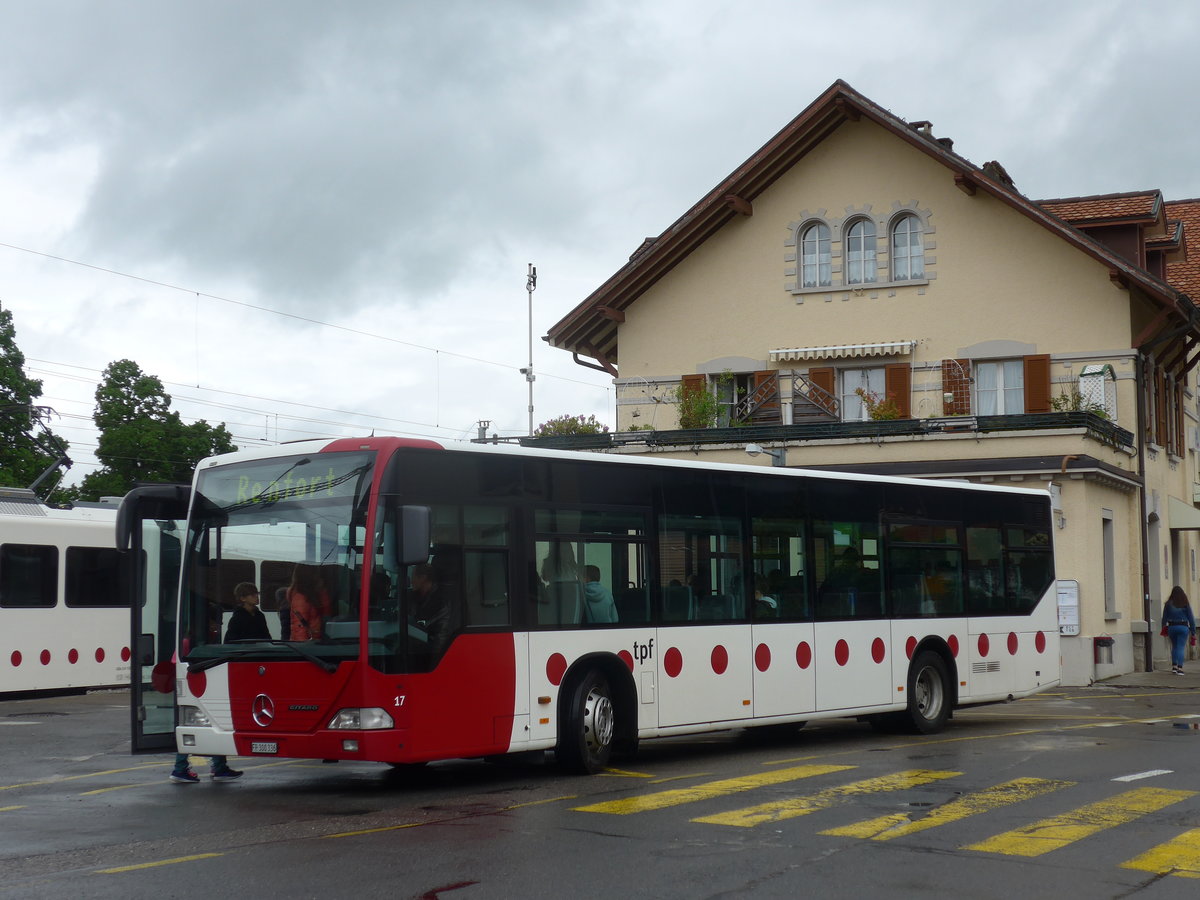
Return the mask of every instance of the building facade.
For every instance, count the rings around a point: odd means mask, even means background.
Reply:
[[[1166,652],[1157,631],[1163,601],[1174,583],[1200,595],[1197,564],[1200,488],[1195,363],[1200,354],[1200,314],[1189,298],[1200,270],[1187,256],[1188,237],[1195,238],[1200,201],[1165,202],[1158,191],[1037,202],[1022,196],[998,162],[976,166],[953,152],[951,141],[934,137],[930,123],[902,121],[839,81],[657,238],[647,238],[624,266],[549,331],[547,342],[612,375],[617,391],[616,433],[574,442],[579,447],[746,463],[746,444],[762,447],[759,463],[1047,487],[1053,497],[1062,610],[1064,680],[1076,684],[1153,666]]]

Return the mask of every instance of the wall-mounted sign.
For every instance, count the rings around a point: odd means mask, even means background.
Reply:
[[[1057,591],[1057,602],[1059,630],[1061,635],[1078,635],[1080,631],[1079,584],[1077,580],[1064,580],[1056,581]]]

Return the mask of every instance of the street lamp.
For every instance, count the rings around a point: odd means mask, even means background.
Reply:
[[[754,443],[745,444],[745,451],[750,457],[755,457],[761,454],[765,454],[772,458],[772,467],[781,467],[785,466],[785,450],[771,450]]]

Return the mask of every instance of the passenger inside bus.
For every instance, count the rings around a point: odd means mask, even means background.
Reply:
[[[618,621],[618,615],[613,596],[610,590],[601,583],[601,572],[599,567],[595,565],[585,566],[586,581],[584,587],[585,608],[587,621],[595,623],[610,623]]]
[[[290,640],[295,641],[307,641],[321,638],[323,634],[324,620],[330,614],[331,600],[319,566],[301,563],[294,568],[292,583],[288,590],[288,605],[290,609],[291,625]]]
[[[770,596],[767,578],[761,575],[756,575],[754,579],[755,583],[754,598],[754,615],[755,619],[776,618],[779,614],[778,603],[775,597]]]
[[[583,591],[575,558],[570,544],[563,542],[552,542],[541,566],[540,576],[543,583],[538,598],[538,624],[579,624],[582,616],[582,597]]]

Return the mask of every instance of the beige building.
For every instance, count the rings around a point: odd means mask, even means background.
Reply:
[[[923,122],[904,122],[839,81],[658,237],[646,239],[624,266],[552,328],[546,339],[584,365],[611,373],[617,390],[617,429],[609,436],[575,439],[577,447],[747,463],[747,444],[763,447],[759,463],[1047,487],[1054,497],[1065,682],[1076,684],[1162,664],[1166,649],[1157,629],[1164,598],[1176,582],[1196,598],[1200,487],[1194,365],[1200,354],[1200,314],[1186,294],[1200,282],[1200,267],[1187,260],[1187,241],[1200,226],[1200,200],[1168,205],[1158,191],[1038,202],[1021,195],[998,162],[975,166]]]

